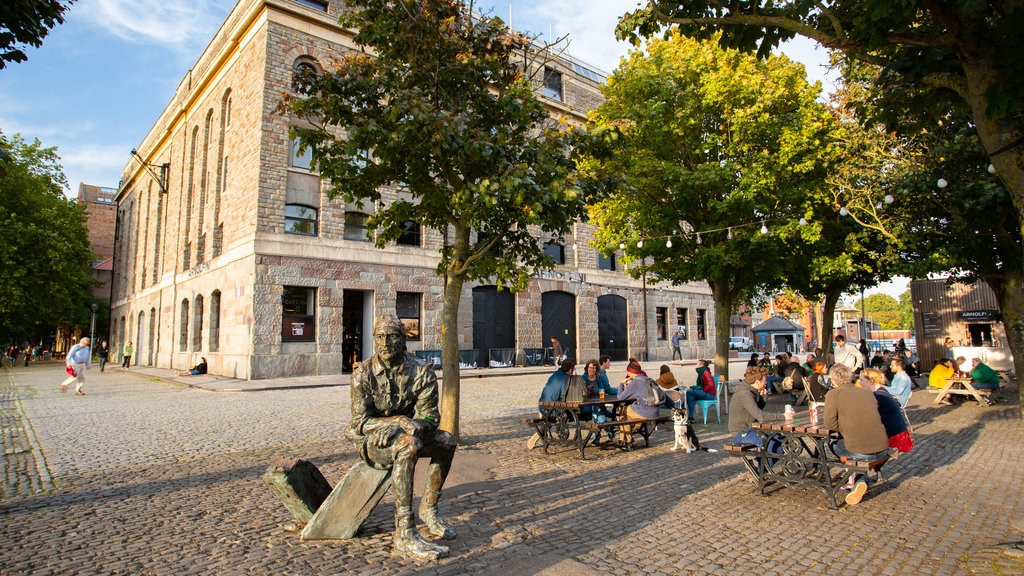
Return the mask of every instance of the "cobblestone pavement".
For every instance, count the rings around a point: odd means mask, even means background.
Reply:
[[[84,397],[58,391],[64,365],[39,362],[28,367],[0,368],[0,422],[5,453],[0,498],[0,574],[162,574],[539,574],[565,576],[577,574],[853,575],[1022,574],[1024,439],[1014,389],[995,407],[932,405],[933,394],[915,392],[909,412],[915,431],[915,451],[886,465],[887,482],[873,487],[859,506],[832,512],[820,491],[778,489],[761,498],[736,459],[719,452],[673,453],[671,429],[657,430],[650,448],[629,452],[589,449],[587,462],[568,449],[547,455],[524,448],[529,432],[519,420],[531,414],[548,371],[463,380],[461,429],[463,440],[440,506],[459,531],[449,558],[423,565],[389,554],[393,510],[390,496],[374,511],[355,540],[306,543],[290,530],[291,516],[260,479],[275,456],[300,457],[314,462],[334,484],[358,459],[342,432],[349,415],[348,389],[341,378],[260,383],[256,393],[218,393],[210,390],[243,390],[252,384],[173,377],[169,370],[88,371]],[[696,425],[704,445],[720,446],[726,436],[724,424]],[[680,367],[676,376],[689,381],[693,368]]]

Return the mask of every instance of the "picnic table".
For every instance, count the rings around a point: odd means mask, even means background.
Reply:
[[[840,459],[829,449],[829,443],[839,435],[822,424],[811,424],[810,410],[795,413],[791,422],[781,418],[753,423],[752,427],[761,438],[761,447],[751,444],[726,444],[725,448],[728,453],[743,458],[744,463],[758,485],[761,495],[766,496],[766,488],[773,485],[795,488],[815,488],[821,490],[828,498],[832,509],[838,509],[836,495],[855,474],[874,472],[881,477],[879,470],[889,457],[868,461]],[[769,452],[769,440],[777,438],[772,444],[776,451]]]
[[[649,438],[655,424],[670,420],[668,416],[651,419],[629,419],[625,413],[625,407],[633,403],[635,399],[621,400],[610,396],[606,399],[592,398],[579,402],[569,401],[559,401],[539,402],[538,406],[549,414],[546,418],[524,418],[523,422],[535,427],[546,454],[550,445],[561,445],[574,447],[579,451],[581,459],[585,460],[585,449],[593,438],[604,430],[629,425],[639,426],[636,432],[644,437],[646,445],[649,445]],[[594,410],[609,408],[613,418],[604,422],[598,423],[587,420],[582,413],[587,408]],[[631,445],[622,447],[632,449]]]
[[[946,378],[946,386],[939,391],[933,403],[938,404],[945,398],[947,394],[971,396],[975,398],[978,402],[979,406],[988,406],[989,404],[985,398],[989,393],[987,390],[983,392],[976,389],[973,385],[973,379],[969,377],[955,377],[951,378]]]

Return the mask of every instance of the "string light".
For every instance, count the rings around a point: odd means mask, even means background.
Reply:
[[[884,198],[885,205],[886,204],[892,204],[894,201],[894,196],[890,194],[886,194]]]
[[[704,230],[697,232],[687,225],[683,225],[681,234],[686,237],[693,233],[696,236],[695,241],[700,246],[703,242],[702,235],[707,234],[725,231],[728,239],[734,239],[733,228],[742,228],[750,226],[754,226],[759,223],[761,224],[760,230],[762,234],[769,234],[767,222],[775,220],[788,220],[788,218],[776,217],[748,223],[734,225],[720,228]],[[672,237],[681,233],[674,231],[666,236],[646,236],[638,239],[635,245],[638,249],[642,249],[646,241],[657,240],[661,238],[665,239],[665,248],[673,248]],[[799,223],[802,227],[808,224],[807,218],[800,217]],[[626,245],[625,241],[620,241],[618,245],[619,249],[625,251]],[[840,210],[844,215],[847,214],[845,207]]]
[[[729,227],[727,234],[727,239],[731,240],[733,237],[732,229],[730,228]]]
[[[761,233],[763,234],[767,234],[768,232],[768,230],[765,223],[762,222],[762,226],[760,230]]]
[[[840,208],[839,213],[842,216],[846,216],[850,213],[849,212],[845,206],[844,206]]]
[[[996,169],[993,164],[989,164],[988,168],[987,169],[990,174],[994,174],[996,173]]]
[[[643,240],[639,240],[636,245],[638,249],[643,247]]]
[[[673,245],[671,238],[669,238],[668,240],[667,238],[666,246],[667,248],[671,248]]]
[[[702,243],[700,233],[698,233],[696,237],[696,242],[698,245]]]
[[[940,178],[937,182],[937,184],[938,188],[943,189],[947,187],[948,183],[944,178]]]
[[[808,222],[805,217],[801,217],[798,223],[799,223],[800,226],[805,226],[809,223]]]

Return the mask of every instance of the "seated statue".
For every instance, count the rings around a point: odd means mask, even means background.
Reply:
[[[439,429],[438,389],[436,376],[432,364],[425,364],[407,353],[403,326],[399,320],[390,314],[383,314],[376,321],[373,332],[375,355],[354,368],[351,380],[351,403],[352,419],[345,435],[353,441],[363,460],[368,466],[378,469],[390,469],[396,508],[394,551],[417,559],[432,560],[448,555],[448,548],[425,540],[418,534],[412,510],[412,486],[417,458],[430,457],[425,490],[419,509],[419,516],[433,537],[453,540],[457,532],[438,515],[437,506],[443,485],[449,472],[457,444],[451,434]]]

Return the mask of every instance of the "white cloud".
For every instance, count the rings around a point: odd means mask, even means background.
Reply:
[[[222,0],[175,0],[169,2],[165,0],[84,0],[73,8],[75,15],[129,42],[161,45],[175,51],[194,51],[195,46],[205,46],[222,22],[233,3]]]

